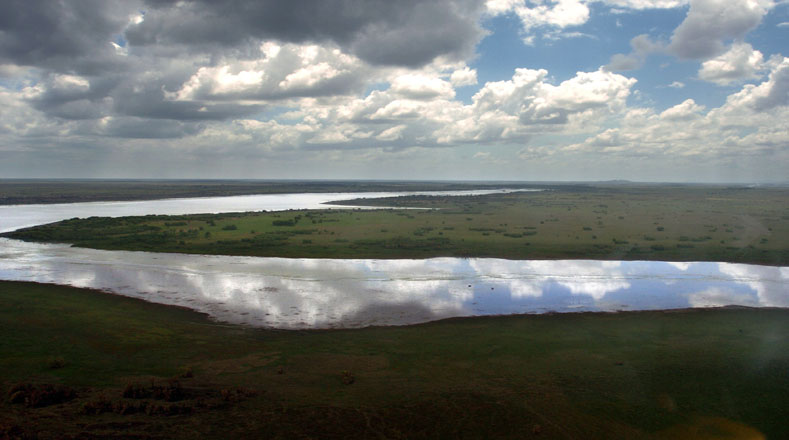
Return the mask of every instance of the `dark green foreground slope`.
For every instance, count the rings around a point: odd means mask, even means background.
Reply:
[[[339,331],[272,331],[217,324],[199,313],[86,290],[28,283],[0,282],[0,370],[3,398],[0,407],[0,438],[357,438],[736,438],[753,434],[787,439],[789,373],[789,310],[727,309],[609,314],[575,314],[454,319],[416,326]]]

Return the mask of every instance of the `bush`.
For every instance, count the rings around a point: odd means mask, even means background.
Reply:
[[[236,230],[238,229],[236,225],[232,224],[231,225],[227,225],[223,227],[222,226],[222,230],[229,231]]]
[[[27,384],[19,384],[10,388],[8,395],[8,401],[12,404],[23,404],[28,407],[37,408],[67,402],[76,398],[76,392],[71,388],[64,386],[59,386],[48,384],[37,385]]]
[[[273,226],[294,226],[295,222],[291,219],[287,220],[274,220],[272,223]]]

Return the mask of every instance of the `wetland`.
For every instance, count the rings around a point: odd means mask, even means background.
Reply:
[[[783,438],[785,434],[789,329],[787,277],[788,191],[782,188],[634,185],[544,185],[531,192],[500,192],[501,186],[468,193],[374,194],[343,194],[341,206],[325,205],[337,195],[318,191],[293,198],[277,194],[157,201],[100,202],[0,207],[0,279],[0,392],[0,435],[11,438],[195,438],[259,437],[276,438],[696,438],[701,432],[737,438]]]

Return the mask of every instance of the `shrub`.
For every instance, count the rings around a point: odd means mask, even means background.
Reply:
[[[67,402],[76,398],[76,392],[71,388],[64,386],[59,386],[48,384],[37,385],[27,384],[20,384],[12,386],[8,392],[8,401],[12,404],[23,404],[28,407],[37,408]]]
[[[229,231],[236,230],[238,229],[236,225],[235,224],[231,224],[222,227],[222,230]]]

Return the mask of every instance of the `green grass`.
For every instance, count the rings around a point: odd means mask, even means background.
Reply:
[[[25,240],[65,242],[92,248],[192,253],[290,257],[365,258],[422,258],[442,256],[469,257],[496,257],[514,259],[600,259],[690,261],[721,261],[781,265],[789,264],[789,190],[776,188],[731,188],[707,186],[632,186],[562,186],[549,191],[466,197],[410,197],[342,202],[428,208],[419,210],[355,210],[343,209],[206,215],[76,219],[14,232],[7,235]]]
[[[195,312],[87,290],[29,283],[0,282],[0,371],[4,391],[19,382],[60,384],[77,390],[76,400],[37,409],[4,401],[0,406],[0,433],[38,433],[41,438],[125,435],[140,438],[261,438],[438,438],[523,438],[538,429],[541,438],[674,438],[701,430],[725,432],[760,432],[771,438],[785,438],[789,382],[789,311],[772,309],[727,309],[607,314],[565,314],[454,319],[413,326],[324,331],[273,331],[218,324]],[[177,403],[123,398],[123,390],[129,383],[148,388],[191,369],[194,378],[179,378],[187,397]],[[120,414],[120,408],[142,402],[163,408],[190,409],[188,415]],[[84,411],[105,402],[115,404],[116,410],[97,415]],[[355,381],[346,385],[349,373]]]

